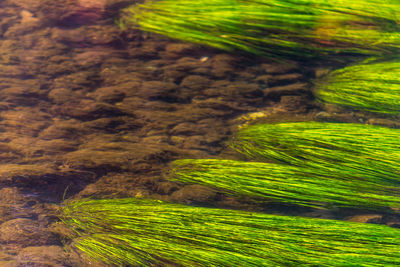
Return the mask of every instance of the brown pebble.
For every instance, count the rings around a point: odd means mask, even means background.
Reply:
[[[27,247],[22,249],[18,254],[16,258],[16,262],[18,263],[18,266],[24,266],[47,267],[63,267],[68,266],[67,254],[63,248],[59,246],[34,246],[32,247]]]
[[[346,218],[347,221],[354,222],[366,223],[370,223],[375,222],[373,223],[380,222],[382,219],[382,215],[376,214],[363,214],[361,215],[357,215]]]
[[[22,218],[18,218],[6,222],[0,225],[0,240],[8,246],[11,247],[20,247],[37,246],[51,244],[57,241],[56,240],[53,235],[49,232],[42,230],[38,222],[30,219]]]

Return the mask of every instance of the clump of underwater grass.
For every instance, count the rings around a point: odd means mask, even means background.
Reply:
[[[347,123],[303,122],[292,122],[290,123],[264,124],[251,126],[238,132],[231,144],[234,149],[255,159],[266,161],[270,161],[304,167],[318,175],[330,176],[336,179],[351,182],[355,179],[384,185],[395,186],[400,186],[400,129],[393,129],[379,126]]]
[[[207,45],[227,50],[236,49],[271,57],[289,57],[293,56],[308,57],[334,52],[345,52],[380,55],[399,51],[400,45],[400,34],[399,15],[400,3],[396,0],[381,1],[377,0],[341,1],[311,0],[257,0],[162,0],[160,1],[149,1],[129,7],[120,24],[127,26],[133,26],[138,25],[141,29],[165,35],[174,38]]]
[[[355,110],[366,111],[375,113],[395,115],[400,115],[400,60],[378,63],[362,64],[348,67],[332,72],[324,81],[316,83],[315,94],[320,101],[341,106]]]
[[[158,201],[141,199],[107,199],[103,200],[84,200],[69,202],[63,209],[63,222],[74,229],[80,236],[73,244],[93,259],[117,266],[129,265],[138,266],[148,266],[165,262],[174,263],[185,266],[361,266],[400,265],[399,236],[400,230],[385,226],[286,216],[280,216],[240,211],[188,206],[177,204],[170,204]]]
[[[246,162],[230,160],[212,159],[185,159],[172,162],[171,180],[206,185],[237,196],[249,196],[258,199],[318,208],[325,208],[333,206],[342,207],[363,208],[373,210],[380,210],[390,208],[400,209],[400,187],[391,186],[359,179],[345,180],[336,178],[335,175],[331,176],[327,173],[323,175],[313,173],[309,168],[290,166],[283,164],[256,162]]]

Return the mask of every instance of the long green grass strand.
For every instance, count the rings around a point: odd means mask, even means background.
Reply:
[[[74,241],[75,247],[85,252],[90,258],[117,266],[129,265],[136,266],[149,266],[165,262],[174,263],[184,266],[384,266],[395,266],[400,264],[399,244],[400,246],[399,230],[385,226],[296,217],[270,215],[259,213],[188,206],[143,199],[108,199],[104,200],[83,200],[67,203],[63,210],[63,222],[74,229],[80,237]]]
[[[351,66],[332,72],[324,81],[317,82],[315,90],[315,95],[321,102],[333,104],[354,110],[365,111],[382,114],[396,115],[400,115],[400,58],[399,60],[379,63],[363,64]]]
[[[275,202],[287,203],[317,208],[331,208],[332,206],[341,207],[361,208],[373,210],[382,210],[391,207],[398,210],[400,206],[400,187],[383,185],[378,182],[371,182],[360,179],[345,180],[335,178],[335,175],[319,175],[306,168],[271,163],[253,162],[246,162],[230,160],[208,159],[186,159],[174,161],[172,165],[171,180],[195,184],[201,184],[221,190],[233,195],[245,196]]]
[[[312,57],[330,52],[350,52],[379,55],[398,52],[400,47],[400,33],[399,16],[400,4],[397,0],[379,1],[368,1],[364,0],[347,1],[305,0],[300,1],[286,0],[174,0],[163,0],[159,1],[148,1],[143,4],[134,5],[127,9],[121,23],[126,26],[138,25],[143,30],[154,32],[178,39],[208,45],[227,50],[237,49],[268,56],[291,56]]]
[[[238,132],[231,144],[232,148],[254,159],[265,161],[270,161],[305,167],[316,174],[329,175],[338,179],[351,180],[355,178],[386,185],[400,185],[400,129],[393,129],[379,126],[349,123],[303,122],[291,122],[289,123],[265,124],[251,126]]]

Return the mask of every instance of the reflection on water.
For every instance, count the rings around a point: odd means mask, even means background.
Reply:
[[[172,40],[136,30],[121,31],[113,22],[119,10],[131,2],[122,0],[59,0],[4,0],[0,5],[0,266],[84,266],[90,262],[73,251],[64,252],[62,240],[72,231],[56,223],[59,204],[66,198],[148,197],[187,204],[251,210],[263,210],[268,209],[257,203],[221,194],[207,187],[198,185],[182,185],[165,179],[164,174],[172,160],[183,158],[236,158],[241,157],[227,148],[226,143],[238,127],[257,122],[295,121],[313,118],[347,122],[365,122],[398,127],[396,121],[331,108],[324,111],[313,100],[311,92],[311,80],[339,66],[328,62],[291,62],[281,63],[241,53],[230,53]],[[269,211],[329,218],[342,218],[351,215],[353,221],[399,224],[397,216],[384,214],[366,214],[362,211],[346,210],[329,212],[270,205]]]

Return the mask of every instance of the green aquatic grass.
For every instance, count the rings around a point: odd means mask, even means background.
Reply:
[[[231,143],[232,148],[254,159],[269,161],[307,168],[315,174],[329,176],[346,181],[352,181],[356,179],[391,186],[400,186],[400,130],[378,126],[348,123],[302,122],[292,122],[290,123],[264,124],[251,126],[238,132]]]
[[[399,13],[400,3],[396,0],[383,1],[379,0],[336,1],[318,0],[219,0],[163,0],[159,1],[149,1],[129,7],[120,22],[123,27],[138,27],[144,30],[161,34],[174,38],[207,45],[226,50],[238,49],[260,55],[272,57],[282,56],[287,57],[295,56],[312,57],[328,53],[345,52],[379,55],[398,52],[400,47],[400,17]]]
[[[333,72],[325,78],[323,82],[317,82],[315,90],[316,97],[322,102],[334,104],[355,110],[384,114],[396,115],[400,115],[400,60],[377,63],[363,64],[347,67]]]
[[[328,172],[324,175],[317,174],[307,168],[291,166],[280,164],[257,162],[246,162],[230,160],[210,159],[185,159],[172,162],[171,180],[204,185],[218,189],[237,196],[247,196],[257,199],[283,203],[287,203],[317,208],[345,207],[381,210],[390,208],[400,209],[400,187],[383,185],[378,182],[372,182],[359,179],[346,180],[338,179],[334,175],[330,176]]]
[[[151,266],[156,263],[162,265],[165,261],[183,266],[384,266],[400,266],[400,230],[385,226],[297,217],[269,215],[267,214],[170,204],[158,201],[141,199],[106,199],[104,200],[83,200],[66,203],[62,211],[62,220],[68,226],[73,228],[80,237],[74,241],[74,246],[84,252],[92,259],[116,266]]]

